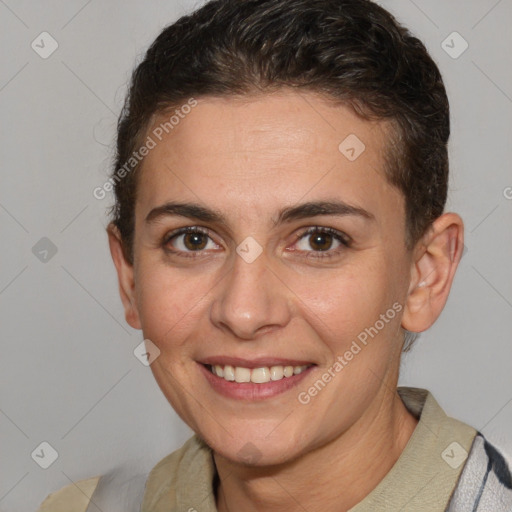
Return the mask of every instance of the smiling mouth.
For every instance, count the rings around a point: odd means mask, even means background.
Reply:
[[[300,374],[313,365],[289,366],[264,366],[256,368],[249,368],[237,366],[225,365],[215,365],[205,364],[204,366],[214,375],[229,382],[263,384],[274,381],[278,381],[292,377]]]

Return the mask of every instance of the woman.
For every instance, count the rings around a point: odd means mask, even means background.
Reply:
[[[428,390],[397,388],[401,352],[410,346],[414,335],[429,328],[443,311],[463,248],[463,222],[457,214],[444,212],[448,179],[449,105],[440,73],[423,45],[379,6],[366,0],[222,0],[210,2],[162,31],[135,72],[118,128],[116,165],[108,186],[114,186],[116,201],[108,234],[127,322],[144,333],[147,358],[156,380],[171,405],[196,434],[181,449],[160,461],[144,483],[141,511],[289,510],[326,511],[409,510],[420,511],[511,510],[511,475],[501,455],[475,429],[445,415]],[[93,493],[102,479],[91,479],[84,510],[102,506]],[[40,509],[49,510],[64,499],[54,494]]]

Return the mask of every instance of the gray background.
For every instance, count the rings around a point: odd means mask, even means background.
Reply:
[[[3,52],[0,73],[1,143],[0,215],[2,252],[0,271],[0,324],[3,347],[0,359],[1,398],[0,423],[2,442],[0,485],[0,511],[33,511],[49,492],[76,480],[101,474],[123,463],[133,463],[146,471],[167,454],[181,445],[190,433],[173,412],[154,381],[151,372],[132,355],[143,336],[126,325],[105,234],[106,210],[112,199],[96,200],[91,192],[107,178],[116,123],[131,69],[160,30],[195,5],[185,1],[26,1],[0,0],[0,35]],[[429,388],[449,414],[470,423],[511,454],[512,400],[512,314],[512,233],[511,226],[512,199],[512,95],[511,36],[512,6],[511,0],[428,0],[387,0],[381,2],[425,42],[444,75],[452,108],[451,181],[448,209],[459,212],[465,221],[467,253],[463,257],[446,309],[435,326],[420,337],[412,353],[404,357],[401,384]],[[30,456],[43,440],[51,444],[60,456],[46,471]],[[49,32],[59,45],[53,54],[44,60],[30,46],[43,30]],[[442,48],[449,44],[452,53],[461,50],[461,41],[447,36],[457,30],[470,46],[455,59]],[[49,238],[58,251],[44,255],[49,243],[42,238]]]

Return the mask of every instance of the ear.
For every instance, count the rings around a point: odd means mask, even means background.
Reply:
[[[116,268],[118,277],[120,295],[125,311],[125,317],[128,324],[135,329],[142,329],[138,311],[135,291],[134,270],[133,265],[127,261],[124,253],[122,240],[118,229],[114,224],[110,223],[107,229],[110,250],[114,264]]]
[[[414,251],[413,263],[411,269],[411,279],[402,319],[402,327],[412,332],[422,332],[429,328],[437,319],[445,306],[457,267],[462,256],[463,247],[464,227],[462,219],[456,213],[445,213],[435,220],[430,229],[418,243]]]

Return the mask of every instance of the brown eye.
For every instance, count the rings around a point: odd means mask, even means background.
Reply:
[[[190,250],[197,250],[204,249],[207,243],[208,237],[202,233],[187,233],[183,235],[183,243],[186,248]]]
[[[176,253],[183,253],[183,255],[187,255],[187,253],[202,253],[204,249],[219,249],[219,247],[211,238],[208,233],[197,227],[187,227],[171,233],[164,238],[163,245],[166,250]]]
[[[312,227],[298,236],[298,241],[295,246],[299,253],[304,253],[307,258],[325,258],[335,256],[341,253],[342,251],[350,246],[350,239],[347,235],[332,228],[317,226],[319,227]]]
[[[309,235],[309,244],[314,250],[323,251],[330,249],[332,245],[333,240],[333,236],[328,233],[319,233],[321,232],[315,234]]]

